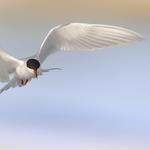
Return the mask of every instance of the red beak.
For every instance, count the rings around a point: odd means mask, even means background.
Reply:
[[[34,73],[36,78],[38,77],[37,70],[38,69],[34,69]]]

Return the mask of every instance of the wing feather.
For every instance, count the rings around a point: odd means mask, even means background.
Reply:
[[[17,82],[16,78],[15,77],[11,79],[4,87],[0,89],[0,94],[5,91],[12,87],[13,88],[14,88],[18,85]]]
[[[10,73],[13,73],[14,72],[16,67],[19,63],[19,60],[10,55],[4,51],[5,50],[0,49],[0,82],[7,82],[9,81],[9,77]]]
[[[69,23],[71,24],[61,25],[55,27],[51,30],[49,32],[45,38],[40,48],[40,50],[37,55],[41,63],[51,54],[58,51],[63,50],[67,51],[72,50],[92,50],[96,48],[110,47],[111,46],[115,45],[128,43],[128,42],[137,40],[142,39],[141,35],[135,32],[121,27],[105,25],[92,24],[78,23]]]

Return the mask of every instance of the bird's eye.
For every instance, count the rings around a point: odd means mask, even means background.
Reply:
[[[38,69],[40,66],[40,62],[38,60],[34,59],[29,59],[26,64],[27,64],[27,67],[31,69]]]

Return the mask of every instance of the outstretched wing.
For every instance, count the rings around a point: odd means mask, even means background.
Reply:
[[[49,31],[42,44],[40,50],[37,55],[41,63],[51,54],[60,50],[67,50],[65,51],[74,50],[92,50],[96,48],[100,48],[112,46],[114,45],[128,43],[128,42],[136,40],[141,39],[141,36],[137,33],[127,29],[119,27],[106,25],[93,24],[75,23],[71,23],[64,25],[60,25],[56,27]]]
[[[0,82],[8,82],[9,80],[9,74],[14,72],[16,67],[19,63],[19,60],[10,55],[4,51],[5,50],[0,49]]]
[[[7,90],[12,87],[14,88],[14,87],[18,86],[16,78],[15,77],[11,79],[4,87],[0,89],[0,95],[3,91]]]
[[[0,89],[0,94],[5,91],[11,88],[14,88],[18,86],[20,87],[24,86],[20,83],[20,80],[17,80],[15,76],[5,85],[5,86]],[[29,79],[29,81],[30,81],[30,80]]]
[[[5,91],[11,88],[14,88],[18,86],[20,87],[24,86],[20,83],[20,80],[17,80],[15,76],[5,85],[5,86],[0,89],[0,94]],[[63,70],[60,68],[51,68],[49,69],[41,69],[41,73],[38,75],[43,75],[41,74],[46,73],[50,71],[57,70]],[[32,80],[30,78],[30,80],[28,82]]]

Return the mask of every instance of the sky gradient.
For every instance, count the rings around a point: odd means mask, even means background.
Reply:
[[[32,55],[38,50],[42,41],[49,30],[54,26],[58,24],[70,22],[83,22],[105,24],[116,25],[128,28],[138,32],[144,36],[145,40],[138,42],[131,43],[125,46],[119,46],[97,50],[93,52],[62,52],[54,54],[48,58],[43,67],[47,68],[54,67],[59,67],[64,70],[58,71],[53,71],[31,81],[26,87],[11,89],[1,95],[0,96],[0,149],[13,150],[43,150],[47,150],[51,149],[56,150],[100,150],[149,150],[150,146],[149,142],[150,138],[150,91],[150,73],[149,69],[150,63],[150,46],[149,42],[150,34],[149,28],[150,4],[148,0],[139,1],[133,0],[132,1],[114,0],[110,1],[106,0],[86,0],[78,1],[80,0],[44,1],[14,0],[10,1],[6,0],[0,0],[0,47],[4,49],[14,56],[20,58]]]
[[[125,16],[129,18],[132,17],[137,17],[135,18],[141,17],[148,18],[150,14],[150,12],[149,8],[150,2],[147,0],[139,1],[135,0],[129,1],[131,0],[122,1],[124,0],[110,0],[112,1],[106,0],[81,0],[83,1],[78,0],[74,1],[75,0],[63,0],[61,1],[57,0],[53,1],[45,0],[39,0],[38,2],[35,0],[29,1],[31,0],[20,0],[22,1],[16,0],[11,0],[13,1],[5,0],[1,0],[0,3],[1,12],[6,12],[6,10],[8,14],[13,12],[14,13],[19,14],[14,16],[16,17],[19,15],[23,17],[28,16],[26,17],[34,16],[39,19],[40,16],[53,17],[58,16],[56,17],[60,17],[63,15],[69,15],[67,16],[76,15],[83,15],[81,14],[90,15],[94,15],[94,17],[98,16],[102,16],[111,14],[111,16]],[[20,14],[17,13],[19,12]]]

